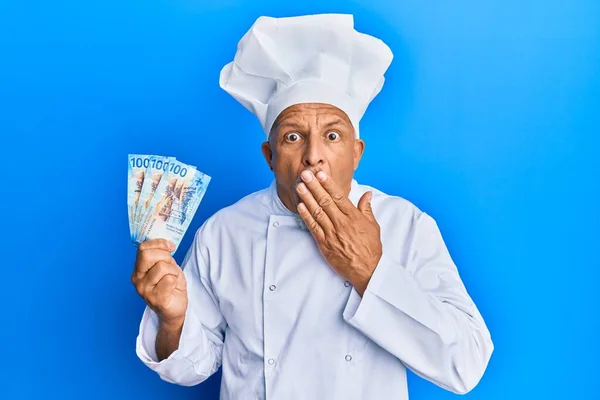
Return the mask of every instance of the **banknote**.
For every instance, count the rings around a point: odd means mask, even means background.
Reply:
[[[144,215],[150,203],[154,193],[162,177],[164,172],[168,170],[168,167],[171,162],[176,161],[174,157],[151,155],[144,175],[144,179],[139,198],[134,214],[132,227],[133,231],[133,237],[134,243],[140,233],[140,224],[141,216]]]
[[[175,160],[169,164],[168,172],[164,173],[157,187],[146,211],[142,216],[140,233],[137,237],[138,243],[151,239],[160,238],[166,239],[174,243],[176,247],[173,254],[179,245],[205,193],[211,178],[194,167]]]
[[[150,155],[130,154],[128,156],[128,182],[127,186],[128,196],[127,202],[128,206],[128,211],[130,234],[133,241],[133,227],[135,218],[135,214],[142,188],[144,180],[146,168],[148,167],[149,163]]]
[[[159,201],[159,197],[164,195],[164,193],[156,193],[157,189],[161,186],[161,182],[171,176],[170,180],[175,170],[178,174],[187,176],[190,169],[195,169],[195,166],[188,165],[178,160],[174,159],[167,165],[167,169],[163,173],[160,180],[151,197],[147,199],[143,199],[142,202],[148,202],[147,206],[144,207],[144,211],[137,216],[138,222],[137,232],[134,233],[135,241],[134,239],[135,244],[141,244],[144,240],[143,233],[145,230],[153,213],[152,208],[157,201]]]

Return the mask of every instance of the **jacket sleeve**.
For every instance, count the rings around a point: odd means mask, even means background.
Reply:
[[[451,392],[463,394],[473,389],[483,376],[494,348],[490,334],[482,317],[466,290],[434,219],[424,212],[415,217],[409,238],[408,257],[401,257],[384,247],[383,254],[362,297],[353,288],[343,314],[345,320],[384,349],[399,359],[414,373]],[[406,265],[400,264],[399,259],[404,259]]]
[[[188,305],[178,349],[167,358],[159,362],[156,353],[155,346],[158,329],[158,317],[147,305],[142,317],[136,342],[136,354],[144,364],[157,373],[165,381],[185,386],[192,386],[202,382],[212,375],[221,366],[222,358],[222,352],[226,323],[220,311],[208,277],[208,271],[197,234],[191,247],[185,257],[182,267],[186,280],[188,295]]]

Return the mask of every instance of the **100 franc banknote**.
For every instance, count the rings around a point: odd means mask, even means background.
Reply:
[[[127,202],[128,206],[128,211],[130,234],[133,241],[134,238],[134,224],[136,216],[136,211],[140,196],[144,180],[146,170],[149,164],[151,155],[129,154],[128,161],[128,182],[127,186],[128,194]]]
[[[162,178],[163,174],[167,172],[171,162],[175,161],[175,157],[171,157],[152,155],[149,159],[148,165],[144,175],[144,179],[136,209],[134,215],[134,219],[132,227],[133,231],[133,236],[132,238],[135,242],[140,234],[140,225],[141,218],[146,212],[153,197],[154,193]]]
[[[139,234],[136,239],[137,244],[146,240],[160,238],[168,240],[175,244],[175,252],[181,241],[205,193],[211,178],[207,175],[199,171],[193,166],[185,164],[175,159],[169,163],[167,172],[163,174],[158,185],[155,190],[147,208],[141,215]]]

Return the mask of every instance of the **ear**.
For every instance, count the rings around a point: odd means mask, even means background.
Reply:
[[[263,155],[265,158],[270,169],[273,170],[272,162],[272,158],[273,154],[269,141],[267,141],[262,143],[262,151]]]
[[[365,144],[363,140],[361,139],[355,139],[354,144],[353,155],[354,165],[354,169],[355,171],[358,167],[360,161],[364,152]]]

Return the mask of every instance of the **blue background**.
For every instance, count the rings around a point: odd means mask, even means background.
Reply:
[[[2,363],[0,398],[144,398],[217,399],[220,372],[198,387],[186,388],[164,383],[135,357],[135,339],[144,304],[129,281],[136,249],[130,244],[126,206],[126,153],[172,154],[214,177],[190,229],[195,231],[208,216],[245,195],[268,186],[272,178],[259,150],[263,135],[255,118],[217,86],[219,70],[234,57],[237,41],[259,15],[283,16],[324,12],[355,13],[357,29],[384,39],[396,54],[383,91],[372,104],[360,128],[368,148],[356,176],[358,181],[410,200],[436,218],[465,283],[490,328],[496,348],[484,378],[468,399],[600,399],[597,381],[599,351],[599,222],[600,167],[597,155],[600,131],[600,1],[494,1],[353,1],[307,0],[286,4],[282,1],[121,0],[53,1],[14,0],[0,2],[0,132],[5,181],[0,186],[2,279],[0,288]],[[455,396],[411,374],[409,380],[411,399],[449,399]],[[175,258],[180,262],[193,236],[189,231]]]

